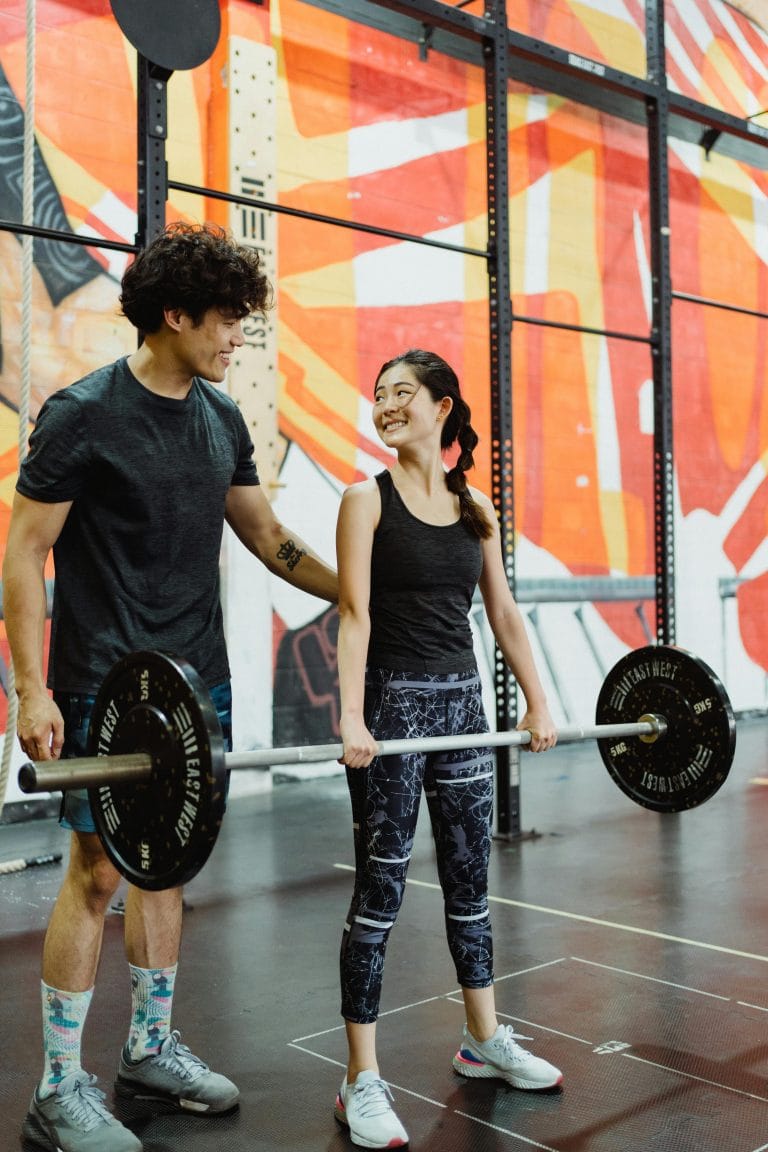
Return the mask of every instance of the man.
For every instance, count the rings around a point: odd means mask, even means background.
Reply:
[[[141,252],[123,276],[121,302],[123,313],[145,338],[137,351],[53,394],[41,410],[18,481],[3,568],[4,610],[19,702],[18,733],[23,751],[33,760],[82,755],[96,690],[116,658],[146,647],[176,653],[194,666],[206,682],[231,748],[231,695],[219,589],[218,563],[224,520],[270,571],[311,594],[336,601],[337,575],[277,520],[260,487],[247,428],[236,404],[219,389],[231,357],[243,343],[242,319],[269,306],[271,289],[256,255],[214,226],[174,225]],[[62,806],[62,825],[72,831],[69,866],[46,932],[42,975],[44,1070],[23,1126],[24,1136],[53,1152],[140,1152],[141,1142],[109,1113],[93,1077],[81,1068],[80,1043],[100,955],[104,916],[120,880],[96,835],[86,793],[67,791]],[[221,1113],[237,1105],[238,1088],[185,1047],[170,1022],[182,919],[182,890],[147,892],[130,886],[125,904],[125,942],[132,987],[132,1018],[115,1085],[119,1095],[169,1101],[194,1112]],[[53,549],[55,586],[47,687],[42,666],[45,617],[44,569]]]

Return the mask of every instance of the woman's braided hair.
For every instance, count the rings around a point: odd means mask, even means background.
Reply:
[[[446,473],[447,489],[459,497],[461,517],[467,527],[481,540],[491,536],[493,527],[485,512],[473,498],[467,486],[466,472],[474,467],[473,449],[478,445],[478,436],[471,424],[471,410],[461,395],[457,375],[447,362],[435,353],[420,349],[411,349],[386,362],[380,370],[376,382],[392,367],[402,364],[410,368],[421,385],[427,388],[436,402],[447,396],[454,402],[442,428],[441,447],[445,451],[458,441],[460,451],[456,464]]]

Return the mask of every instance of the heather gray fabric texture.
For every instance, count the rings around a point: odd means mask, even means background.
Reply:
[[[192,664],[210,687],[229,678],[219,591],[219,561],[226,495],[232,485],[258,485],[251,438],[238,407],[225,393],[197,377],[183,401],[160,396],[141,386],[123,358],[50,396],[41,409],[16,488],[29,499],[49,503],[74,502],[54,548],[55,578],[48,684],[59,691],[79,693],[96,690],[117,658],[147,647],[181,656]]]

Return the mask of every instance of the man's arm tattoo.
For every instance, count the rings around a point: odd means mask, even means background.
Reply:
[[[285,562],[288,570],[292,572],[306,554],[305,550],[299,548],[295,545],[294,541],[289,539],[283,542],[280,547],[277,554],[277,558]]]

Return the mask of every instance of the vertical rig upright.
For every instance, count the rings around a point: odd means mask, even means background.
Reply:
[[[651,343],[654,408],[653,470],[656,608],[656,638],[658,644],[674,644],[676,633],[675,608],[675,541],[674,496],[673,408],[671,350],[671,312],[672,296],[670,262],[669,191],[668,146],[669,102],[666,65],[664,0],[646,0],[647,73],[655,92],[646,100],[648,150],[651,283]]]
[[[499,517],[503,561],[508,583],[514,596],[516,581],[514,552],[515,530],[511,348],[512,322],[508,190],[508,57],[506,0],[488,0],[484,16],[492,23],[493,36],[484,42],[486,105],[489,309],[491,412],[491,474],[492,498]],[[497,835],[505,837],[520,836],[520,780],[518,747],[501,747],[496,750],[496,795]],[[514,729],[517,723],[517,687],[497,645],[494,651],[494,680],[497,729]]]
[[[164,229],[166,221],[166,206],[168,195],[168,179],[166,153],[166,144],[168,129],[167,102],[167,83],[172,71],[154,63],[137,51],[137,180],[138,202],[136,243],[142,249]]]

